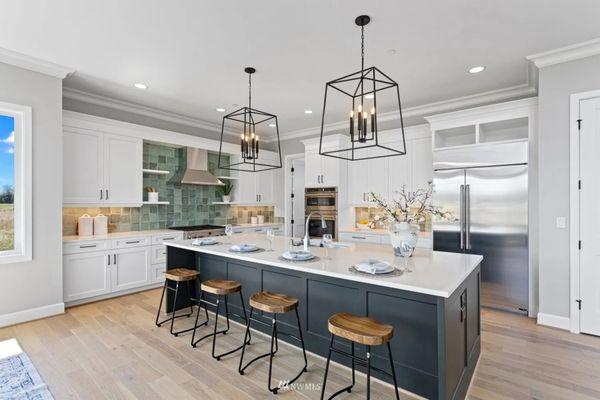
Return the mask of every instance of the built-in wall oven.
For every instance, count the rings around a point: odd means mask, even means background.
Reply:
[[[325,188],[305,188],[305,218],[312,212],[317,212],[318,214],[311,217],[308,224],[308,231],[309,237],[316,238],[320,238],[325,234],[331,234],[335,240],[337,237],[337,188],[333,187]],[[322,229],[321,218],[321,214],[325,220],[327,227]]]

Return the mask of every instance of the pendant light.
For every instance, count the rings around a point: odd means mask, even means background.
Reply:
[[[344,76],[326,83],[321,128],[319,154],[352,161],[402,155],[406,155],[406,147],[401,104],[398,84],[376,67],[365,68],[364,51],[364,28],[370,21],[370,16],[362,15],[355,18],[355,24],[361,28],[361,70]],[[395,118],[396,111],[400,121],[400,129],[391,130],[383,138],[378,129],[378,120],[382,106],[385,110],[386,120]],[[325,126],[333,123],[337,127],[341,126],[341,130],[336,128],[334,133],[342,133],[342,138],[336,148],[332,148],[329,143],[324,150],[323,139],[327,137],[325,133]],[[340,125],[339,120],[347,117],[347,122]]]
[[[223,116],[218,163],[218,168],[222,169],[251,172],[257,172],[280,168],[282,167],[279,128],[276,115],[268,113],[252,108],[252,75],[257,71],[252,67],[247,67],[243,70],[248,74],[248,106],[239,109]],[[259,140],[259,133],[262,138],[266,136],[271,136],[267,132],[274,129],[275,130],[277,141],[277,155],[276,159],[268,158],[264,156]],[[233,132],[239,135],[240,150],[238,156],[222,152],[224,132]],[[225,156],[230,156],[229,164],[224,161]]]

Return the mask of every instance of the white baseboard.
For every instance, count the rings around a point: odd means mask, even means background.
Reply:
[[[25,310],[7,314],[0,315],[0,327],[4,327],[30,321],[55,315],[64,313],[64,302],[44,306]]]
[[[537,320],[538,324],[548,326],[565,330],[570,330],[570,319],[566,317],[558,316],[550,314],[538,313]]]

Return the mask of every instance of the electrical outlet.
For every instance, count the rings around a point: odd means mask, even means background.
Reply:
[[[566,228],[567,226],[567,224],[566,217],[556,217],[556,227],[562,229]]]

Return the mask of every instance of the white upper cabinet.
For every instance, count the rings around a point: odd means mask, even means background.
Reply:
[[[274,193],[273,189],[274,183],[274,170],[269,170],[255,173],[256,185],[256,191],[258,202],[259,203],[269,204],[274,202]]]
[[[319,139],[311,139],[303,141],[305,148],[305,187],[339,187],[341,183],[340,177],[346,161],[335,157],[325,156],[319,154]],[[323,142],[323,148],[325,151],[340,148],[339,139],[332,135],[332,138],[326,139],[331,142]]]
[[[409,144],[409,155],[414,154],[409,157],[411,163],[412,175],[411,190],[426,189],[433,178],[433,160],[432,143],[431,138],[421,138],[419,139],[411,140]]]
[[[104,172],[103,147],[103,134],[98,132],[91,131],[83,132],[74,132],[65,130],[63,138],[63,199],[64,203],[96,204],[104,200],[104,186],[103,182]]]
[[[63,140],[63,203],[71,205],[121,205],[140,206],[142,202],[142,139],[87,130],[77,130],[65,129]]]
[[[273,170],[268,170],[257,172],[231,171],[231,176],[238,178],[232,181],[234,185],[234,190],[231,202],[243,204],[273,204],[274,200],[274,194],[273,190],[274,182],[274,175]],[[239,157],[233,159],[239,159],[239,158]]]
[[[322,165],[321,155],[316,152],[306,152],[305,155],[306,162],[305,165],[305,183],[306,187],[319,187],[321,184]]]
[[[364,160],[350,161],[348,164],[348,203],[354,205],[372,205],[370,192],[383,196],[387,196],[388,192],[388,182],[389,160],[397,157],[384,157],[382,158],[373,158]],[[368,157],[375,157],[380,153],[379,149],[374,148],[368,150]]]

